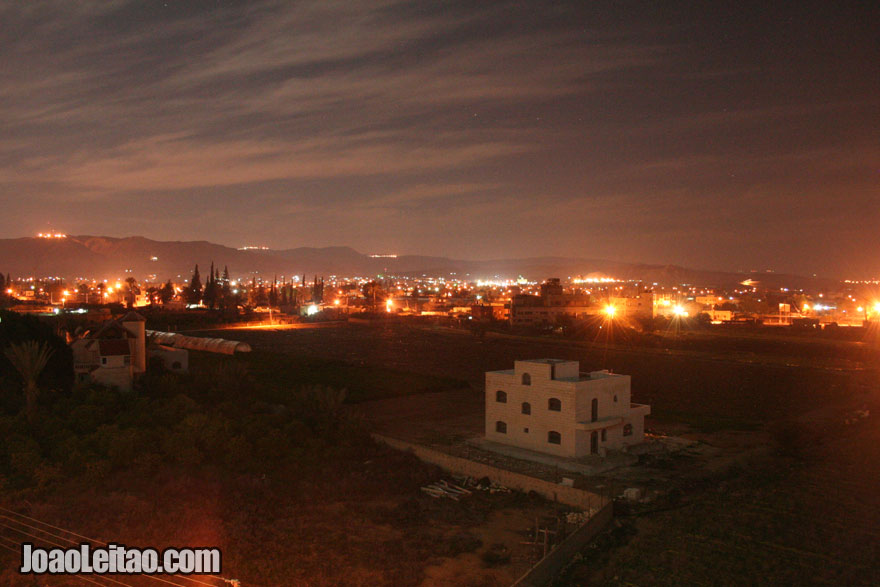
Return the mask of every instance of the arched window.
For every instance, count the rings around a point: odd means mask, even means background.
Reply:
[[[501,421],[496,421],[496,425],[495,428],[497,433],[499,433],[506,434],[507,430],[507,427],[505,422]]]
[[[593,397],[591,404],[591,421],[593,422],[597,421],[598,417],[598,399]]]
[[[530,385],[531,383],[531,378],[529,373],[524,373],[521,379],[522,385]]]
[[[561,401],[557,398],[550,398],[548,401],[548,409],[551,411],[561,411]]]
[[[496,392],[496,402],[501,403],[507,403],[507,396],[506,392],[499,390],[497,391]]]
[[[633,433],[633,428],[632,424],[625,424],[623,428],[623,436],[631,436]]]
[[[618,400],[617,395],[614,395],[613,398],[614,403],[617,403]]]
[[[531,413],[531,408],[530,403],[526,402],[522,403],[521,413],[523,414],[530,415]]]
[[[561,434],[556,431],[548,431],[548,443],[560,445],[561,443]]]

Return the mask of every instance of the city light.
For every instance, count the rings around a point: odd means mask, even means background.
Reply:
[[[611,283],[621,281],[615,278],[609,277],[589,277],[583,278],[579,277],[571,280],[572,284],[579,284],[588,283],[592,284],[599,283]]]
[[[386,310],[387,312],[391,312],[393,308],[393,302],[389,297],[386,301]]]
[[[609,317],[607,318],[611,318],[615,317],[616,309],[613,305],[609,305],[604,308],[604,313]]]
[[[673,314],[677,317],[686,317],[688,316],[688,312],[680,305],[676,305],[673,309]]]

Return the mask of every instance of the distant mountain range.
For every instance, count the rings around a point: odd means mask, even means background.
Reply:
[[[69,236],[65,238],[35,238],[0,239],[0,271],[16,276],[57,276],[72,280],[80,278],[117,279],[130,275],[140,280],[152,275],[159,280],[189,278],[196,262],[205,276],[212,261],[221,271],[227,265],[233,277],[257,275],[264,277],[302,275],[345,276],[410,275],[449,276],[472,279],[515,278],[521,275],[532,280],[542,280],[548,277],[605,276],[669,285],[685,283],[709,286],[731,286],[751,278],[768,287],[811,288],[829,286],[835,281],[772,273],[748,274],[690,269],[678,266],[638,264],[595,259],[548,257],[471,261],[429,256],[405,255],[394,257],[376,257],[358,252],[349,247],[301,248],[281,250],[253,249],[241,250],[203,241],[156,241],[141,237],[116,238],[95,236]]]

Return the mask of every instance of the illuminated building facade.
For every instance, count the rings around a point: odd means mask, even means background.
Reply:
[[[650,413],[650,405],[631,403],[631,376],[601,371],[580,373],[578,362],[553,359],[515,361],[513,370],[486,372],[485,409],[485,437],[491,441],[558,456],[576,458],[591,455],[605,456],[607,450],[621,450],[644,441],[644,417]]]

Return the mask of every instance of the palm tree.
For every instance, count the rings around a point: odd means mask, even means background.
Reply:
[[[23,380],[26,399],[27,416],[30,423],[34,423],[36,416],[38,390],[37,381],[53,352],[45,342],[30,340],[19,343],[13,343],[3,351],[6,356]]]

